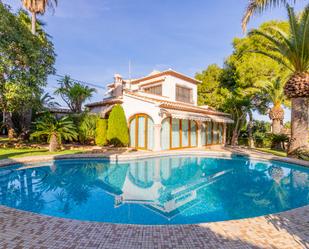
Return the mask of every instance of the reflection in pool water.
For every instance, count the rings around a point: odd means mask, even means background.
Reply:
[[[287,210],[309,204],[309,170],[279,162],[255,161],[244,158],[223,159],[194,157],[162,157],[116,164],[103,160],[62,160],[34,165],[31,169],[20,166],[13,166],[0,169],[0,204],[6,206],[48,215],[82,220],[118,223],[143,224],[187,224],[252,217]]]

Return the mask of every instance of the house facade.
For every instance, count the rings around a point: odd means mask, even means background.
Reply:
[[[150,150],[155,151],[212,146],[221,146],[225,145],[226,129],[228,123],[234,123],[229,114],[217,111],[208,106],[197,106],[197,87],[200,82],[195,79],[170,69],[162,72],[154,71],[149,75],[141,78],[128,80],[123,79],[118,73],[114,76],[114,82],[108,85],[108,97],[99,102],[97,102],[86,105],[89,108],[90,112],[99,114],[101,118],[107,118],[114,105],[118,104],[122,105],[127,119],[130,136],[130,147],[143,150]]]

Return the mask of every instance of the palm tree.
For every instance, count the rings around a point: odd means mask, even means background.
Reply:
[[[262,54],[277,61],[290,70],[291,76],[285,85],[284,92],[287,97],[291,99],[292,106],[291,115],[291,139],[288,153],[290,156],[296,153],[299,148],[308,148],[308,108],[309,86],[309,9],[309,5],[307,5],[302,14],[298,17],[296,15],[293,8],[287,5],[290,32],[288,34],[277,28],[272,28],[272,32],[253,30],[249,35],[257,35],[266,39],[260,42],[267,48],[267,50],[254,52]]]
[[[60,86],[54,93],[57,95],[60,95],[63,100],[68,106],[71,110],[73,112],[77,113],[81,113],[82,111],[82,106],[85,101],[91,98],[94,92],[96,92],[96,89],[92,88],[89,87],[77,82],[73,81],[70,77],[71,76],[65,76],[63,79],[59,80]]]
[[[48,111],[48,108],[55,108],[60,107],[60,105],[57,101],[56,102],[54,97],[53,97],[48,93],[44,93],[41,97],[40,95],[39,103],[39,107],[42,109],[47,109]]]
[[[46,25],[43,21],[39,20],[36,20],[35,30],[36,34],[40,39],[41,41],[45,41],[49,39],[47,38],[51,38],[51,36],[45,32],[44,28]],[[23,24],[30,30],[32,29],[32,20],[27,11],[20,9],[17,16],[19,21]]]
[[[49,115],[44,117],[40,120],[35,123],[35,125],[36,131],[31,134],[31,138],[38,137],[47,136],[47,140],[49,141],[49,152],[53,152],[58,150],[62,142],[62,138],[70,141],[74,139],[77,139],[78,133],[77,135],[76,129],[73,122],[69,118],[68,116],[63,117],[59,120],[57,120],[53,115]]]
[[[47,8],[48,7],[54,9],[56,5],[57,7],[58,0],[22,0],[22,2],[25,8],[31,12],[32,16],[32,26],[31,30],[34,35],[36,32],[36,15],[39,14],[44,14]]]
[[[244,15],[242,19],[242,28],[245,33],[247,26],[252,16],[257,13],[261,13],[265,11],[266,9],[279,6],[280,5],[285,5],[289,2],[291,2],[295,3],[297,1],[295,0],[249,0],[249,2],[246,8]]]
[[[284,86],[285,82],[281,77],[277,77],[266,85],[265,89],[265,93],[270,102],[274,105],[273,106],[269,112],[269,117],[272,121],[272,133],[277,134],[279,134],[281,131],[284,118],[284,111],[282,107],[282,103],[286,102],[286,98],[284,94]]]

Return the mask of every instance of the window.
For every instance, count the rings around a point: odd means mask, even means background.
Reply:
[[[190,121],[191,129],[190,127],[191,133],[191,147],[196,147],[197,145],[197,125],[195,121]]]
[[[134,148],[152,150],[154,146],[154,123],[152,119],[148,116],[144,114],[137,114],[132,117],[132,118],[129,125],[130,131],[130,146]]]
[[[148,88],[143,88],[144,92],[148,93],[162,96],[162,85],[155,85],[157,86],[146,87]]]
[[[213,141],[212,126],[212,122],[208,122],[207,125],[207,145],[211,145]]]
[[[161,145],[163,150],[184,148],[195,147],[197,146],[198,139],[197,134],[197,123],[192,120],[183,120],[171,118],[167,118],[162,121],[161,136]]]
[[[176,86],[176,101],[184,102],[188,103],[192,103],[193,101],[193,94],[192,89],[185,87],[180,86]]]

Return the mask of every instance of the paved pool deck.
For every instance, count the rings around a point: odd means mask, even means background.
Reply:
[[[54,249],[67,248],[99,248],[114,249],[123,248],[128,249],[135,248],[146,249],[203,248],[225,249],[234,248],[271,248],[286,249],[309,248],[309,206],[296,209],[281,213],[253,218],[192,225],[162,226],[147,226],[112,224],[93,222],[86,222],[45,216],[0,206],[0,248],[50,248]],[[264,153],[257,152],[240,149],[230,149],[215,151],[191,150],[155,153],[145,152],[117,153],[101,154],[53,156],[45,156],[22,158],[14,160],[0,160],[0,166],[16,163],[24,163],[66,158],[109,157],[113,160],[127,160],[144,157],[163,155],[193,155],[229,157],[236,154],[240,154],[261,159],[286,161],[300,164],[308,167],[309,163],[297,160],[281,158]]]

